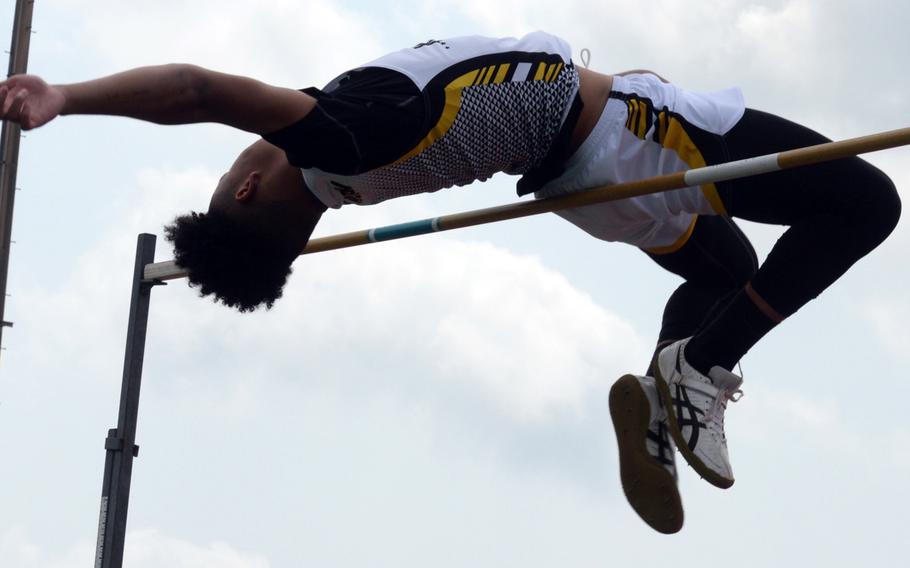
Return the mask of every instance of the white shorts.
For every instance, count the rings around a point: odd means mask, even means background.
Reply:
[[[721,144],[719,136],[727,133],[743,116],[745,105],[741,91],[736,88],[710,93],[687,92],[648,73],[614,77],[613,90],[600,118],[590,135],[568,161],[562,175],[544,185],[534,196],[541,198],[582,191],[590,188],[638,180],[709,165],[718,161],[715,150],[708,159],[701,148],[704,140],[711,140],[713,145]],[[713,183],[706,185],[598,204],[556,212],[561,216],[592,235],[603,240],[623,242],[658,253],[672,252],[682,246],[690,235],[697,214],[726,214]]]

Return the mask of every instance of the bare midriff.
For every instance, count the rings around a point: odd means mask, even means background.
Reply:
[[[570,156],[577,150],[592,131],[602,113],[611,92],[613,83],[613,77],[583,68],[578,68],[580,81],[579,94],[583,103],[583,107],[573,131],[570,146]]]

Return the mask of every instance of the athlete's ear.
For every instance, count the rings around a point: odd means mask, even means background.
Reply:
[[[261,173],[258,171],[252,171],[247,177],[242,184],[236,191],[234,195],[235,200],[242,203],[251,200],[256,195],[261,183]]]

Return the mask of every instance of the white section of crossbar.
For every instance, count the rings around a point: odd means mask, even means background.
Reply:
[[[173,279],[183,278],[187,276],[187,272],[178,266],[174,260],[159,262],[150,264],[145,267],[144,275],[144,279],[149,280],[161,280],[161,281]]]
[[[768,173],[781,170],[778,160],[780,154],[773,154],[690,170],[686,172],[684,177],[687,186],[698,186]]]

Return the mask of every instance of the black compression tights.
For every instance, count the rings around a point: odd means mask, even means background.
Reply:
[[[786,318],[819,294],[849,269],[853,264],[880,244],[896,226],[902,206],[892,181],[878,169],[857,157],[720,183],[717,190],[730,216],[757,222],[790,226],[759,268],[753,248],[731,219],[719,216],[701,216],[689,241],[678,251],[664,255],[648,254],[659,264],[687,280],[671,295],[665,310],[660,342],[695,336],[686,351],[688,359],[701,359],[703,368],[715,364],[730,368],[774,323],[754,315],[758,309],[741,290],[746,283],[779,314]],[[750,109],[719,145],[730,161],[827,142],[822,135],[779,117]],[[753,325],[743,325],[750,317]]]

